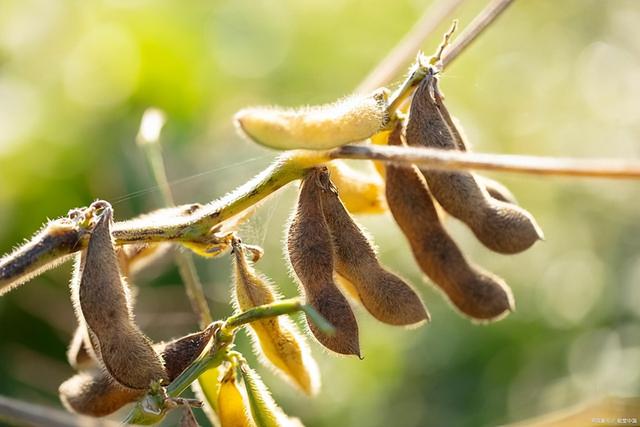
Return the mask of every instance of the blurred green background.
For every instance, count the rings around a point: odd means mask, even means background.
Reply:
[[[169,115],[162,142],[177,202],[207,202],[233,189],[264,168],[277,153],[253,145],[235,134],[231,120],[234,111],[251,104],[301,105],[328,102],[349,93],[413,24],[431,2],[423,0],[253,0],[219,1],[112,0],[98,1],[0,0],[0,253],[8,252],[47,220],[100,197],[112,202],[119,220],[160,206],[160,198],[134,140],[142,111],[151,105],[163,109]],[[312,401],[295,393],[266,369],[258,369],[285,411],[312,426],[482,426],[519,420],[604,394],[640,395],[640,182],[493,174],[508,185],[545,230],[547,240],[518,256],[501,256],[484,249],[464,226],[450,220],[450,228],[470,258],[505,278],[515,292],[517,312],[491,326],[478,326],[461,317],[420,275],[406,243],[388,215],[360,218],[374,236],[384,262],[420,288],[432,314],[432,324],[413,331],[384,326],[359,309],[364,360],[334,357],[311,343],[324,377],[321,394]],[[442,83],[451,111],[461,119],[476,151],[561,156],[639,158],[640,149],[640,1],[542,0],[518,2],[444,73]],[[0,394],[49,405],[58,405],[57,386],[74,373],[66,363],[65,351],[75,324],[68,289],[70,265],[65,265],[0,298]],[[139,279],[137,320],[155,341],[178,336],[196,329],[176,268],[170,265]],[[281,251],[284,226],[296,194],[291,186],[266,202],[244,229],[244,240],[265,246],[266,255],[257,267],[274,279],[288,297],[296,294]],[[216,318],[229,315],[229,257],[197,261]],[[468,1],[456,14],[464,27],[485,2]],[[427,54],[435,48],[448,22],[424,45]],[[250,354],[247,338],[241,338],[240,348]]]

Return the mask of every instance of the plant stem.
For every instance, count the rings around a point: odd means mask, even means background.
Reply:
[[[91,418],[67,413],[57,409],[9,398],[4,396],[0,396],[0,421],[5,421],[9,425],[47,426],[50,427],[78,427],[82,426],[89,427],[116,427],[121,424],[106,420],[98,420]]]
[[[251,308],[241,313],[232,316],[227,319],[221,329],[221,334],[231,335],[235,329],[245,324],[266,318],[295,313],[299,311],[305,312],[323,333],[331,334],[335,331],[334,327],[312,307],[304,304],[298,298],[291,298]]]
[[[374,145],[347,145],[335,149],[330,153],[331,158],[377,160],[405,164],[414,164],[442,170],[462,170],[475,169],[496,171],[525,173],[529,174],[618,179],[640,179],[640,161],[626,161],[618,159],[594,159],[560,158],[517,155],[509,155],[465,152],[450,150],[442,150],[426,148],[384,146]]]
[[[303,311],[309,315],[315,323],[327,333],[332,333],[333,327],[316,311],[311,307],[303,304],[297,299],[288,299],[256,307],[230,317],[224,322],[216,322],[208,326],[215,331],[212,337],[196,360],[192,363],[165,388],[162,395],[162,388],[154,388],[135,404],[123,423],[150,424],[159,422],[165,415],[168,408],[167,399],[177,398],[195,381],[205,372],[220,365],[223,361],[228,360],[237,328],[247,323],[272,317]]]
[[[486,29],[503,13],[506,8],[512,4],[515,0],[494,0],[486,6],[465,29],[461,35],[453,42],[450,48],[445,51],[442,60],[442,65],[443,69],[447,67],[452,62]]]
[[[167,176],[160,141],[160,136],[164,121],[164,115],[156,109],[149,109],[144,113],[139,134],[138,143],[145,154],[156,182],[160,188],[163,201],[166,206],[174,206],[175,202]],[[175,260],[193,310],[197,317],[199,326],[201,330],[213,321],[200,278],[199,278],[192,255],[182,251],[176,251]]]
[[[439,68],[444,69],[456,58],[486,29],[494,22],[497,18],[514,0],[494,0],[481,11],[460,36],[454,42],[447,50],[448,39],[455,28],[456,23],[454,21],[454,27],[445,35],[445,39],[439,49],[437,55],[440,55],[445,48],[444,53],[440,60]],[[409,71],[409,75],[397,90],[390,96],[388,110],[392,116],[418,85],[429,73],[431,65],[430,61],[426,61],[422,55],[419,55],[416,61]]]
[[[386,55],[357,87],[355,92],[362,93],[367,93],[383,85],[387,84],[395,77],[404,70],[408,61],[415,57],[416,53],[424,42],[433,32],[437,28],[465,1],[463,0],[442,0],[429,7],[411,29],[395,47]]]
[[[157,220],[151,225],[135,220],[116,223],[112,233],[118,245],[143,241],[150,242],[171,241],[194,242],[204,242],[209,237],[209,233],[213,227],[253,206],[287,184],[302,177],[309,167],[328,161],[328,151],[316,151],[297,150],[283,153],[274,163],[251,180],[229,194],[202,207],[191,215],[174,218],[166,217]]]

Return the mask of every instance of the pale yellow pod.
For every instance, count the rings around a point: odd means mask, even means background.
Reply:
[[[227,371],[222,379],[218,396],[218,414],[221,427],[257,427],[251,418],[249,413],[249,409],[244,397],[237,385],[237,380],[235,371],[235,367],[231,366]]]
[[[277,404],[269,391],[256,371],[245,365],[241,366],[241,371],[249,401],[253,419],[257,427],[286,427],[303,426],[298,419],[288,417]]]
[[[331,179],[333,183],[338,190],[341,199],[348,211],[353,214],[374,214],[386,212],[387,208],[384,196],[384,183],[381,177],[374,172],[373,174],[368,174],[355,170],[342,160],[334,160],[326,164],[331,175]]]
[[[386,129],[385,131],[379,132],[374,135],[370,138],[370,142],[374,145],[388,145],[388,142],[391,131]],[[379,161],[373,161],[374,166],[379,175],[384,179],[386,171],[385,168],[385,162]]]
[[[309,395],[314,395],[318,391],[320,384],[319,369],[303,337],[288,317],[280,316],[250,323],[249,328],[254,348],[261,357],[262,362],[283,376],[287,380]],[[261,305],[271,303],[277,300],[279,296],[268,279],[257,273],[253,267],[247,260],[244,246],[236,240],[233,244],[234,252],[234,278],[235,288],[234,297],[237,308],[242,311]]]
[[[209,369],[199,376],[198,380],[192,383],[191,387],[194,392],[197,399],[203,402],[203,410],[209,419],[215,427],[220,427],[218,400],[219,393],[221,385],[220,375],[223,370],[220,364],[218,366]]]
[[[275,107],[254,107],[241,110],[235,115],[234,120],[239,130],[251,139],[259,144],[282,150],[297,149],[327,149],[367,139],[385,127],[389,121],[386,94],[382,89],[366,96],[356,95],[350,96],[331,104],[293,109],[283,109]]]

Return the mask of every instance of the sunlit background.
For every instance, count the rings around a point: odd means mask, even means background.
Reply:
[[[424,0],[252,0],[218,1],[112,0],[96,1],[0,0],[0,253],[5,253],[36,231],[44,221],[101,197],[112,202],[118,220],[162,206],[160,197],[134,139],[142,112],[151,105],[165,110],[168,120],[162,140],[169,174],[178,203],[207,202],[235,188],[265,167],[277,155],[236,135],[230,118],[237,109],[252,104],[300,105],[328,102],[351,92],[431,3]],[[418,286],[432,313],[432,324],[412,331],[383,325],[358,309],[364,360],[334,357],[311,343],[324,377],[321,394],[312,401],[298,394],[263,367],[258,369],[287,413],[300,417],[309,426],[481,426],[512,422],[605,394],[640,395],[640,182],[492,174],[507,184],[543,227],[547,240],[518,256],[501,256],[482,247],[465,227],[451,219],[450,228],[470,258],[505,278],[514,290],[518,311],[496,324],[478,327],[459,315],[421,275],[402,236],[388,214],[359,218],[375,238],[384,262]],[[640,3],[633,0],[519,1],[445,72],[441,83],[451,111],[460,118],[476,151],[556,156],[640,158]],[[58,407],[57,386],[73,374],[64,354],[75,325],[68,289],[70,265],[65,265],[0,298],[0,394]],[[138,279],[140,290],[136,311],[139,323],[153,340],[169,339],[195,330],[196,325],[175,267],[169,264]],[[265,203],[244,229],[244,240],[265,247],[265,258],[257,265],[290,297],[297,292],[281,253],[284,227],[296,194],[293,185]],[[229,315],[229,256],[197,262],[215,317]],[[485,2],[469,0],[456,14],[464,27]],[[431,52],[448,26],[448,21],[424,45]],[[250,354],[247,338],[242,337],[239,348]]]

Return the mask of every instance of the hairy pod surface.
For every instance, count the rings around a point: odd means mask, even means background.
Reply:
[[[414,256],[423,272],[446,294],[454,305],[463,313],[477,320],[494,320],[513,310],[513,297],[510,289],[501,279],[469,263],[461,251],[442,225],[425,182],[415,166],[403,166],[388,164],[386,168],[386,195],[392,215],[409,241]],[[401,128],[397,126],[390,139],[390,145],[401,145]]]
[[[256,371],[245,364],[241,365],[241,371],[250,406],[252,417],[257,427],[303,427],[298,419],[288,417],[274,400],[269,391]]]
[[[72,377],[61,384],[59,388],[59,392],[60,398],[64,406],[69,410],[76,413],[97,417],[109,415],[119,409],[126,404],[130,403],[139,399],[145,394],[145,390],[141,390],[124,387],[115,382],[106,372],[100,369],[94,369],[94,370],[82,372]]]
[[[253,339],[254,348],[262,357],[262,361],[277,372],[284,375],[287,380],[309,395],[317,393],[319,386],[319,370],[303,337],[288,317],[284,316],[279,316],[250,323],[248,327]],[[235,290],[234,295],[235,303],[241,312],[257,306],[274,302],[280,298],[267,279],[256,272],[251,264],[247,260],[243,245],[235,241],[233,245],[234,255],[234,276]]]
[[[384,197],[384,181],[376,174],[367,174],[357,171],[352,168],[342,160],[334,160],[326,164],[330,172],[332,182],[338,190],[341,199],[348,211],[353,214],[372,214],[381,213],[386,211],[386,203]]]
[[[213,337],[216,330],[212,324],[202,330],[168,342],[154,345],[156,352],[161,355],[167,376],[168,381],[172,381],[197,359],[209,342]]]
[[[353,95],[331,104],[297,109],[285,109],[265,107],[257,107],[240,110],[234,118],[238,128],[251,139],[259,144],[278,149],[327,149],[368,138],[386,126],[389,119],[387,109],[386,94],[380,90],[366,96]]]
[[[303,179],[295,212],[288,229],[287,245],[289,258],[294,271],[304,289],[307,302],[335,327],[335,332],[332,336],[319,330],[314,323],[307,318],[310,330],[321,344],[335,352],[348,355],[360,355],[358,326],[353,312],[347,300],[337,287],[333,277],[334,264],[332,239],[322,211],[321,199],[322,193],[319,169],[311,169]]]
[[[79,218],[80,209],[76,209],[67,217],[60,218],[49,222],[26,243],[8,254],[0,258],[0,296],[27,282],[36,276],[57,266],[71,258],[73,253],[82,240],[91,230],[82,223],[82,218]]]
[[[353,220],[342,203],[336,190],[332,185],[327,172],[320,173],[319,177],[323,182],[321,194],[323,212],[332,237],[335,261],[335,271],[343,278],[352,284],[365,308],[375,317],[382,322],[394,325],[409,325],[422,322],[430,318],[420,298],[412,288],[398,276],[390,272],[380,265],[373,248],[366,236],[357,224]]]
[[[421,171],[426,178],[433,196],[447,212],[467,224],[481,242],[494,251],[507,254],[517,253],[525,250],[543,237],[542,232],[532,216],[520,207],[491,198],[485,189],[479,185],[474,176],[468,172],[439,171],[422,168]],[[413,97],[406,133],[406,138],[409,145],[450,150],[457,149],[456,140],[434,99],[437,90],[435,77],[429,75],[419,85]]]
[[[218,413],[221,427],[257,427],[250,416],[250,410],[247,405],[244,397],[237,384],[237,380],[234,366],[230,366],[222,378],[218,398]]]
[[[105,202],[101,202],[102,213],[92,233],[87,249],[80,256],[80,261],[77,265],[76,277],[72,286],[72,296],[78,317],[81,325],[86,325],[92,349],[112,377],[123,386],[134,389],[147,389],[152,380],[167,380],[161,359],[153,349],[150,342],[138,328],[133,320],[126,286],[119,272],[118,261],[111,236],[110,229],[112,217],[111,207]]]
[[[475,177],[478,183],[485,188],[487,192],[492,198],[503,202],[512,204],[517,205],[518,203],[516,198],[513,194],[505,185],[498,181],[481,175],[475,174]]]
[[[468,140],[458,120],[452,117],[443,101],[441,94],[435,89],[434,97],[437,107],[450,130],[456,144],[456,148],[461,151],[468,151],[470,147]],[[491,197],[500,201],[517,205],[517,200],[510,190],[504,185],[498,181],[475,173],[473,175],[480,186],[484,187]]]

